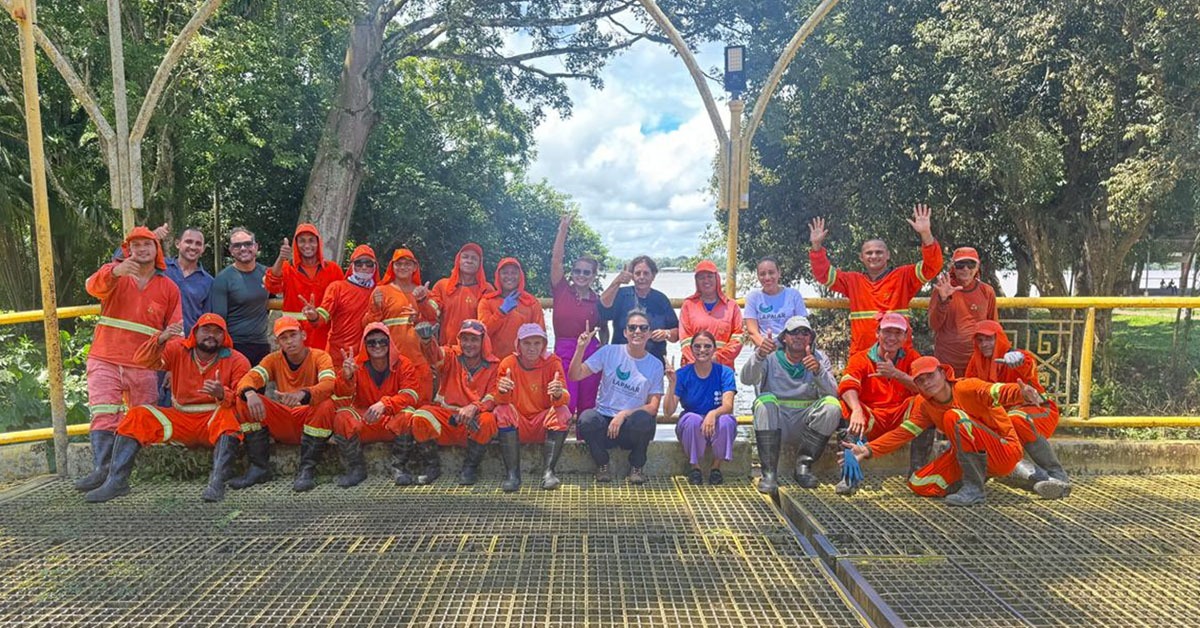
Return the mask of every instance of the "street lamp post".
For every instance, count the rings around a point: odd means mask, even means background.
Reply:
[[[729,296],[736,296],[738,214],[740,209],[748,208],[749,153],[753,138],[767,105],[782,79],[783,74],[803,43],[832,9],[838,4],[839,0],[823,0],[793,36],[776,62],[756,100],[749,121],[743,126],[744,103],[739,98],[746,87],[744,68],[745,50],[740,46],[726,47],[726,64],[725,85],[730,94],[730,128],[727,132],[704,75],[682,36],[659,6],[655,0],[638,0],[667,36],[691,75],[708,113],[719,143],[720,164],[718,170],[718,207],[729,210],[729,221],[727,227],[727,271],[726,291]]]

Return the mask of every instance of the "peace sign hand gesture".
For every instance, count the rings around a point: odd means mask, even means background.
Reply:
[[[343,371],[343,375],[346,380],[353,380],[355,376],[358,367],[355,362],[353,352],[346,348],[340,348],[340,352],[343,358],[343,362],[342,367]]]
[[[315,298],[315,294],[311,294],[307,300],[301,294],[300,298],[303,305],[301,312],[310,323],[314,323],[318,321],[319,317],[319,313],[314,304]]]

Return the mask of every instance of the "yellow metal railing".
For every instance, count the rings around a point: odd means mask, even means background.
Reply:
[[[1067,374],[1060,387],[1067,392],[1058,394],[1065,412],[1059,425],[1094,428],[1143,427],[1169,427],[1200,428],[1200,416],[1091,416],[1091,404],[1095,335],[1096,311],[1104,309],[1173,309],[1200,308],[1200,297],[1017,297],[996,299],[999,310],[1023,309],[1072,310],[1072,317],[1068,319],[1000,319],[1007,329],[1013,325],[1026,327],[1028,342],[1015,344],[1031,351],[1046,365],[1054,366],[1056,373]],[[51,427],[0,434],[0,445],[48,440],[54,437]],[[40,322],[43,315],[41,310],[0,313],[0,325]],[[836,309],[849,310],[849,304],[845,299],[811,298],[805,301],[810,310]],[[58,318],[63,319],[100,314],[98,304],[58,308]],[[1077,404],[1071,401],[1073,389],[1070,375],[1075,366],[1074,345],[1074,328],[1081,324],[1083,328],[1077,367]],[[1037,325],[1056,326],[1060,329],[1037,334],[1038,340],[1027,328]],[[88,424],[68,425],[68,435],[86,435]],[[929,300],[924,297],[911,301],[911,308],[927,310]],[[280,300],[271,300],[271,309],[280,309]],[[552,305],[549,299],[542,299],[542,305],[548,308]],[[1081,310],[1085,317],[1081,321],[1073,315]],[[672,299],[673,306],[680,307],[682,299]],[[1075,416],[1067,415],[1074,406]],[[1056,340],[1047,340],[1044,336],[1052,336]]]

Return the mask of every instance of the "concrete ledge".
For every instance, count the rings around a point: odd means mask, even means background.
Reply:
[[[48,448],[53,446],[53,442],[33,442],[0,446],[0,482],[11,482],[49,473],[50,471],[47,454]]]
[[[1142,441],[1099,439],[1066,438],[1052,440],[1064,466],[1069,472],[1083,474],[1149,474],[1194,473],[1200,466],[1200,441]],[[165,445],[146,448],[139,454],[135,472],[142,478],[198,479],[206,477],[211,465],[211,453],[207,450],[190,450],[177,446]],[[48,442],[0,448],[3,478],[18,479],[48,472],[44,449]],[[668,476],[685,474],[689,466],[678,443],[670,440],[655,440],[650,445],[645,473],[652,476]],[[557,469],[564,474],[591,474],[594,466],[584,443],[569,438]],[[751,443],[739,439],[735,444],[733,461],[721,467],[728,478],[745,478],[752,474],[751,458],[757,466],[757,456]],[[873,473],[901,475],[907,472],[908,460],[907,447],[870,462]],[[295,473],[298,456],[298,447],[273,445],[272,463],[277,473],[286,476]],[[370,474],[386,474],[390,455],[390,443],[375,443],[365,447]],[[70,446],[71,474],[78,477],[91,469],[90,447],[87,443],[75,443]],[[529,479],[542,470],[542,445],[522,446],[522,472]],[[503,466],[497,446],[490,445],[481,467],[482,477],[495,478],[502,476]],[[444,475],[456,474],[461,467],[463,450],[459,448],[443,448],[441,456]],[[615,449],[610,451],[612,469],[619,478],[628,472],[628,452]],[[837,461],[831,444],[816,467],[824,475],[836,474]],[[320,471],[325,475],[340,473],[340,462],[334,449],[329,447]],[[780,470],[789,477],[795,458],[795,447],[787,447],[781,457]]]

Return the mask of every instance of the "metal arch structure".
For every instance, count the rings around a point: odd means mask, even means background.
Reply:
[[[795,33],[776,62],[755,102],[749,121],[743,126],[744,103],[736,97],[729,101],[730,125],[728,131],[720,116],[719,109],[697,61],[678,30],[654,0],[639,0],[647,12],[664,32],[683,61],[699,92],[718,140],[720,157],[718,172],[718,207],[728,210],[727,240],[726,291],[729,297],[736,297],[737,269],[737,244],[739,211],[749,207],[749,193],[748,189],[750,154],[753,138],[768,105],[779,85],[786,70],[805,41],[840,0],[823,0]]]

